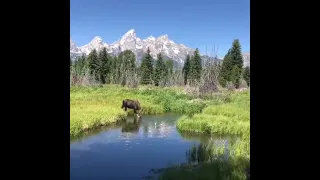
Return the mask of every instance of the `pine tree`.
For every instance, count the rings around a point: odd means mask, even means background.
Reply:
[[[170,79],[171,77],[172,79],[173,73],[173,69],[174,71],[173,64],[174,64],[172,59],[169,59],[165,61],[165,67],[164,82],[165,87],[168,83]]]
[[[190,66],[191,74],[190,72],[191,76],[192,81],[197,82],[199,82],[201,77],[202,67],[201,59],[198,48],[196,48],[195,52],[194,50],[194,55],[191,59]]]
[[[220,85],[222,85],[224,87],[227,85],[225,84],[231,80],[231,75],[232,67],[230,57],[231,59],[230,55],[231,53],[231,49],[229,49],[222,62],[222,65],[219,79]]]
[[[170,59],[165,62],[166,66],[166,67],[168,70],[168,75],[172,75],[174,72],[174,63],[172,59]]]
[[[250,85],[250,67],[248,66],[244,68],[243,73],[243,77],[249,87]]]
[[[130,50],[126,50],[122,52],[121,52],[118,57],[119,66],[119,72],[121,72],[120,77],[121,84],[123,85],[123,86],[127,84],[127,82],[128,78],[132,78],[135,72],[136,67],[135,60],[136,62],[136,57],[134,53]]]
[[[190,55],[187,55],[186,59],[184,63],[183,70],[184,80],[184,84],[186,85],[190,75]]]
[[[241,70],[243,66],[243,60],[242,56],[240,43],[238,39],[235,39],[232,44],[232,48],[230,49],[229,50],[225,57],[223,61],[222,67],[220,75],[220,84],[224,87],[226,84],[226,82],[233,82],[233,83],[237,89],[238,88],[240,83],[240,79],[242,72]]]
[[[95,79],[98,80],[99,80],[99,65],[100,65],[97,52],[95,48],[92,52],[91,51],[88,57],[88,61],[89,69],[91,74],[95,74]]]
[[[105,47],[99,52],[99,64],[100,62],[99,68],[99,72],[98,70],[100,77],[100,79],[103,84],[105,84],[107,80],[107,76],[109,75],[110,69],[110,58]]]
[[[231,73],[231,78],[233,83],[236,88],[239,88],[240,83],[241,73],[242,69],[241,69],[237,66],[235,66],[237,65],[233,66]]]
[[[236,66],[238,68],[233,68],[232,82],[233,82],[236,88],[239,88],[241,73],[243,72],[241,71],[243,66],[243,59],[241,51],[241,47],[240,43],[238,39],[235,39],[233,42],[230,54],[231,56],[232,62],[232,66]]]
[[[155,86],[159,86],[160,82],[163,82],[164,80],[164,79],[166,72],[165,73],[166,69],[166,66],[161,54],[160,52],[158,55],[158,59],[155,64],[156,64],[155,67],[155,77],[154,75]]]
[[[80,71],[83,72],[84,72],[87,67],[88,67],[88,63],[87,59],[84,54],[79,58],[78,62],[79,61],[78,63]]]
[[[143,58],[141,64],[141,84],[152,84],[153,70],[152,58],[150,54],[150,49],[148,48],[147,52]]]
[[[111,64],[110,75],[111,73],[110,77],[111,75],[110,79],[112,82],[113,83],[117,83],[117,69],[118,71],[117,66],[117,56],[113,56],[112,58],[111,56]]]
[[[236,66],[234,65],[238,66],[238,68],[242,69],[243,65],[243,57],[241,51],[241,47],[240,43],[238,39],[235,39],[233,42],[231,50],[231,55],[233,64],[231,65]]]

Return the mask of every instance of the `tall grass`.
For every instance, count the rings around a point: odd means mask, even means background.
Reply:
[[[239,135],[242,139],[241,143],[236,145],[232,147],[234,156],[239,157],[250,158],[250,92],[238,92],[230,94],[230,101],[224,104],[212,105],[207,106],[202,112],[194,115],[192,117],[188,116],[182,116],[177,122],[177,127],[179,131],[186,132],[191,132],[212,134],[223,135]]]
[[[241,92],[237,93],[231,94],[230,101],[231,102],[223,104],[215,105],[210,105],[203,109],[202,113],[196,114],[192,117],[188,116],[182,116],[177,122],[177,128],[181,131],[185,131],[203,133],[221,134],[236,135],[242,135],[250,131],[250,101],[248,92]]]
[[[236,92],[238,93],[233,93],[224,101],[228,103],[212,103],[205,108],[201,113],[194,114],[193,116],[182,116],[177,122],[177,127],[179,131],[184,132],[204,133],[222,135],[240,135],[241,141],[237,143],[230,143],[229,145],[222,147],[215,144],[209,143],[205,145],[200,144],[198,148],[194,148],[190,151],[191,157],[197,157],[198,164],[194,165],[190,162],[185,165],[180,165],[176,167],[171,167],[167,168],[160,174],[159,179],[165,180],[168,179],[209,179],[228,179],[243,180],[250,179],[250,92]],[[227,155],[228,159],[225,159],[225,155]],[[198,161],[202,158],[201,162]]]
[[[160,114],[168,112],[184,113],[191,115],[195,113],[200,113],[202,109],[206,107],[207,101],[199,100],[195,100],[189,95],[183,93],[183,89],[178,87],[170,88],[165,88],[144,86],[134,89],[130,89],[126,87],[122,87],[117,85],[108,85],[103,87],[70,87],[70,107],[71,111],[70,120],[70,136],[76,136],[90,129],[96,128],[96,127],[113,123],[123,119],[128,115],[133,115],[133,111],[129,109],[126,113],[121,107],[122,100],[127,98],[140,100],[139,101],[143,109],[142,114]]]

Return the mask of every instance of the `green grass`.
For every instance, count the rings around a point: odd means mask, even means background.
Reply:
[[[250,131],[250,101],[248,92],[244,92],[238,93],[231,94],[230,102],[228,103],[217,105],[210,105],[204,109],[203,109],[202,113],[196,114],[192,117],[188,116],[182,116],[177,122],[177,127],[180,131],[184,131],[202,133],[228,135],[242,135]]]
[[[164,170],[160,175],[158,179],[163,180],[174,180],[178,179],[189,180],[214,180],[212,179],[219,180],[246,180],[248,176],[248,172],[250,163],[247,159],[240,158],[236,159],[232,159],[226,163],[220,160],[215,161],[210,163],[203,163],[197,166],[185,165],[176,167],[172,167]]]
[[[213,179],[222,180],[228,179],[233,180],[244,180],[248,179],[250,171],[250,162],[249,145],[249,141],[247,140],[240,142],[235,141],[231,142],[227,145],[228,153],[226,151],[225,144],[220,141],[220,145],[216,143],[219,142],[219,138],[218,138],[205,143],[201,143],[197,146],[192,146],[186,153],[187,158],[188,162],[183,164],[174,165],[167,168],[157,170],[153,170],[154,173],[160,173],[158,179],[163,180],[185,179],[188,180],[209,180]]]
[[[158,178],[162,180],[181,179],[189,180],[194,179],[221,179],[243,180],[250,179],[250,92],[238,92],[236,93],[231,93],[224,101],[228,103],[208,103],[209,105],[200,113],[195,114],[192,116],[182,116],[177,122],[177,127],[180,132],[189,132],[206,134],[227,135],[237,135],[241,137],[241,141],[237,143],[231,143],[229,144],[227,153],[229,157],[226,161],[222,159],[226,152],[226,147],[218,147],[214,144],[200,145],[197,150],[192,151],[198,155],[194,155],[191,157],[202,157],[203,160],[196,165],[189,164],[180,166],[165,168]]]
[[[203,108],[205,108],[209,101],[195,100],[190,96],[183,93],[183,89],[178,87],[172,88],[163,88],[143,86],[137,89],[131,89],[115,85],[107,85],[103,87],[74,87],[70,88],[70,136],[72,137],[80,135],[82,133],[100,126],[107,125],[124,119],[128,114],[133,116],[133,111],[129,109],[126,113],[121,107],[122,100],[127,98],[132,99],[138,99],[143,109],[142,114],[160,114],[168,112],[184,113],[185,114],[191,115],[195,113],[200,113]],[[214,97],[216,103],[220,102],[221,97]]]
[[[223,147],[217,147],[210,143],[205,147],[205,151],[201,150],[204,160],[195,166],[189,164],[176,167],[169,167],[162,172],[159,178],[164,179],[237,179],[242,180],[247,179],[247,171],[250,165],[250,92],[234,92],[236,93],[225,92],[208,96],[204,99],[196,99],[183,93],[183,89],[179,87],[171,88],[163,88],[143,86],[133,90],[115,85],[108,85],[104,87],[74,87],[70,88],[70,106],[71,110],[70,121],[70,137],[80,136],[91,129],[94,129],[100,126],[113,124],[123,119],[128,115],[133,114],[133,110],[124,111],[121,107],[123,98],[138,99],[143,109],[142,114],[160,114],[168,112],[173,112],[185,114],[177,122],[177,127],[180,132],[188,132],[223,135],[238,135],[243,139],[237,143],[230,143],[228,150],[229,158],[227,162],[220,159],[225,153],[226,149]]]

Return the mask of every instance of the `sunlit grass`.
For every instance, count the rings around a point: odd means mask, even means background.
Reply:
[[[128,115],[133,115],[133,110],[128,109],[126,113],[121,107],[123,99],[138,99],[143,109],[142,114],[162,114],[167,112],[188,113],[186,114],[199,113],[206,105],[206,103],[202,101],[193,102],[192,97],[184,94],[182,89],[178,87],[170,88],[166,88],[142,86],[137,89],[131,89],[115,85],[108,85],[104,87],[74,87],[70,88],[70,114],[70,136],[75,136],[80,133],[93,128],[103,125],[107,125],[118,121],[125,118]]]
[[[188,116],[182,116],[177,122],[177,128],[181,131],[185,131],[201,133],[225,134],[232,135],[242,135],[250,131],[250,106],[249,93],[246,92],[233,94],[232,93],[230,102],[225,104],[215,105],[210,105],[204,109],[203,109],[202,113],[196,114],[192,117]]]
[[[239,135],[242,139],[237,143],[231,143],[225,146],[219,146],[213,144],[202,145],[192,152],[199,154],[197,156],[205,157],[204,160],[195,166],[189,163],[186,165],[182,165],[175,167],[169,167],[162,172],[159,178],[163,180],[176,179],[204,179],[224,179],[245,180],[250,178],[250,96],[249,92],[239,92],[230,94],[230,99],[227,97],[226,103],[219,104],[215,103],[212,103],[200,112],[191,116],[182,116],[177,122],[177,127],[180,132],[189,132],[222,135]],[[227,155],[229,159],[223,159]]]
[[[133,114],[132,110],[125,111],[121,108],[122,100],[127,98],[139,100],[143,110],[142,114],[160,114],[168,112],[173,112],[185,114],[177,122],[177,127],[180,131],[224,135],[240,135],[241,141],[237,143],[229,143],[228,150],[229,157],[228,161],[212,160],[217,157],[222,156],[226,153],[225,147],[217,147],[213,145],[207,146],[205,153],[209,157],[208,162],[203,163],[196,167],[186,166],[179,166],[179,168],[168,168],[165,172],[161,174],[160,179],[246,179],[247,175],[246,171],[249,167],[250,153],[250,96],[249,92],[240,92],[234,93],[226,92],[209,96],[204,99],[195,99],[188,95],[184,94],[182,87],[165,88],[142,86],[137,89],[131,89],[114,85],[106,85],[108,86],[98,88],[88,87],[74,87],[70,88],[70,107],[71,111],[70,120],[70,136],[76,136],[87,130],[119,121],[128,115]]]

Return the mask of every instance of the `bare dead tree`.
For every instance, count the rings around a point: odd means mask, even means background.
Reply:
[[[139,79],[138,77],[137,70],[136,68],[129,71],[126,71],[127,77],[126,75],[127,82],[127,86],[130,88],[137,88],[139,83]]]
[[[201,77],[200,81],[194,81],[187,84],[191,84],[194,88],[188,87],[185,89],[193,93],[193,95],[198,96],[204,96],[218,91],[220,70],[221,68],[220,64],[217,60],[217,50],[214,46],[214,48],[212,48],[211,57],[207,58],[203,64],[203,69],[201,73]],[[206,57],[208,57],[207,53],[207,49],[206,52]]]
[[[73,86],[95,86],[100,84],[95,78],[95,74],[91,74],[89,68],[77,69],[79,68],[73,67],[72,68],[70,74],[70,87]]]

